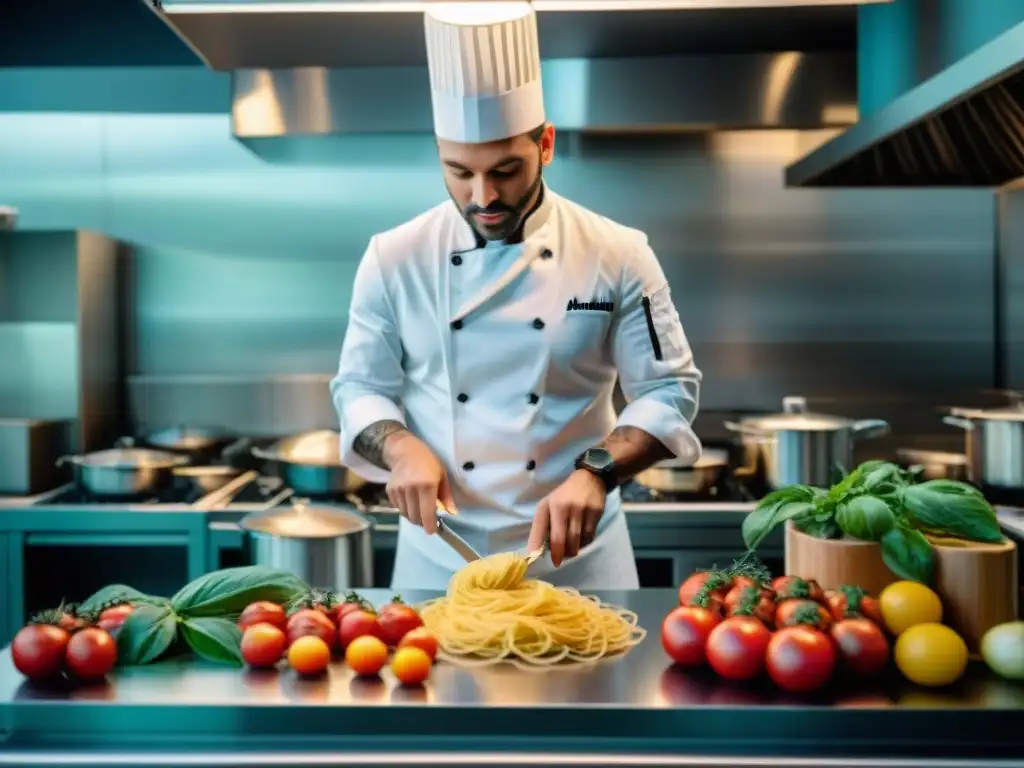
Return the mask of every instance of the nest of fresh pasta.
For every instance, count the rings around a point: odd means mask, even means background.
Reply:
[[[441,658],[465,665],[486,665],[508,662],[534,667],[547,667],[551,665],[591,663],[622,654],[643,640],[647,632],[638,626],[636,614],[568,588],[560,588],[543,581],[525,578],[529,563],[524,556],[513,553],[502,553],[472,562],[452,577],[446,596],[421,604],[420,612],[425,625],[439,639]]]

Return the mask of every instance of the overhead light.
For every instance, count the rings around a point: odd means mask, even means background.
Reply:
[[[283,0],[260,2],[237,0],[233,2],[204,2],[200,0],[177,2],[170,0],[162,3],[162,10],[169,14],[202,14],[259,13],[275,14],[296,13],[422,13],[432,0],[306,0],[300,3]],[[781,7],[834,6],[887,3],[894,0],[530,0],[537,12],[638,11],[663,10],[706,10]],[[486,0],[455,0],[459,2],[482,3]]]

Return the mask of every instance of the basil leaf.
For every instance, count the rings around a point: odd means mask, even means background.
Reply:
[[[160,657],[173,643],[177,635],[177,618],[169,606],[142,605],[134,610],[125,620],[117,634],[118,663],[125,665],[138,665],[150,663]]]
[[[80,611],[89,613],[119,604],[127,603],[140,604],[151,604],[158,605],[167,601],[147,595],[129,586],[121,584],[114,584],[102,588],[88,598],[78,606]]]
[[[947,480],[932,480],[906,489],[903,493],[903,504],[907,517],[915,528],[931,530],[938,534],[980,542],[999,543],[1003,538],[994,510],[979,491],[966,483]]]
[[[309,588],[299,578],[288,572],[263,566],[248,566],[219,570],[200,577],[184,587],[171,598],[171,605],[175,612],[184,617],[236,617],[249,603],[265,600],[281,604],[288,604],[297,597],[308,592]]]
[[[853,498],[841,504],[836,513],[836,523],[843,532],[854,538],[866,541],[880,541],[883,535],[893,528],[896,523],[895,516],[886,502],[869,495],[861,495]]]
[[[811,516],[815,511],[815,503],[808,501],[790,501],[763,508],[759,508],[748,514],[744,520],[741,528],[744,542],[749,550],[754,550],[773,529],[785,521],[792,519],[796,520]]]
[[[240,648],[242,637],[241,631],[232,621],[222,618],[190,618],[183,621],[182,632],[185,639],[195,654],[208,660],[240,667],[244,663]]]
[[[898,525],[890,530],[882,537],[881,546],[883,560],[888,568],[900,578],[916,581],[928,585],[933,581],[935,554],[931,545],[921,532],[902,525]]]
[[[830,515],[829,519],[821,520],[814,518],[796,523],[799,530],[806,534],[816,538],[827,539],[836,539],[841,537],[842,532],[835,520]]]

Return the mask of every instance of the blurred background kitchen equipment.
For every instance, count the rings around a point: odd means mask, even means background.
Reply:
[[[897,450],[897,462],[906,469],[918,468],[920,480],[947,479],[962,481],[968,480],[968,463],[966,455],[957,453],[917,449],[902,448]]]
[[[0,419],[0,494],[29,495],[56,487],[64,480],[64,473],[57,464],[67,450],[67,443],[71,425],[71,421],[19,419]]]
[[[284,484],[293,489],[297,495],[318,498],[338,498],[357,491],[366,484],[366,480],[342,465],[340,459],[340,436],[338,432],[329,430],[319,430],[299,434],[277,441],[265,448],[257,446],[251,448],[252,455],[268,464],[268,474],[275,474],[283,479]]]
[[[13,230],[17,226],[18,214],[18,209],[8,206],[0,206],[0,232]]]
[[[62,464],[68,463],[75,467],[77,482],[95,496],[107,498],[131,497],[161,490],[171,485],[174,480],[174,469],[187,464],[190,459],[186,456],[169,452],[135,447],[130,437],[120,440],[116,448],[79,455],[61,457],[57,463]]]
[[[311,506],[305,500],[295,499],[291,505],[248,515],[241,520],[240,526],[246,533],[246,547],[249,563],[282,569],[294,574],[313,587],[340,591],[373,586],[373,552],[370,520],[355,512],[343,509]]]
[[[174,467],[173,472],[176,483],[186,486],[190,492],[196,492],[204,495],[224,487],[243,474],[243,470],[235,467],[215,465],[204,465],[198,466],[186,465],[188,466]],[[251,479],[258,477],[254,472]]]
[[[692,464],[688,464],[677,458],[667,459],[656,464],[637,475],[635,479],[645,487],[660,493],[701,493],[717,486],[729,463],[729,455],[726,450],[709,448],[704,450],[700,459]]]
[[[1024,395],[1016,392],[1007,392],[1010,404],[995,408],[964,408],[956,407],[948,409],[949,414],[943,418],[944,423],[964,429],[965,434],[969,479],[979,485],[1019,491],[1024,489]]]
[[[829,487],[835,479],[836,467],[840,466],[848,471],[853,469],[854,444],[857,440],[885,435],[891,430],[885,420],[853,420],[841,417],[808,412],[806,399],[802,397],[785,397],[783,403],[783,413],[742,419],[739,423],[725,422],[726,428],[741,435],[750,455],[756,456],[764,470],[769,487],[776,489],[793,484],[803,484],[820,487]]]
[[[224,430],[201,427],[175,426],[165,428],[146,434],[141,441],[144,445],[152,448],[187,455],[194,464],[205,464],[217,459],[226,448],[240,439]]]

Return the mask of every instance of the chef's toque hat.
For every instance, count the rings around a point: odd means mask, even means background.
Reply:
[[[435,133],[439,138],[462,143],[481,143],[509,138],[532,130],[545,122],[536,16],[530,2],[450,2],[432,4],[425,13],[425,29],[431,87]]]

